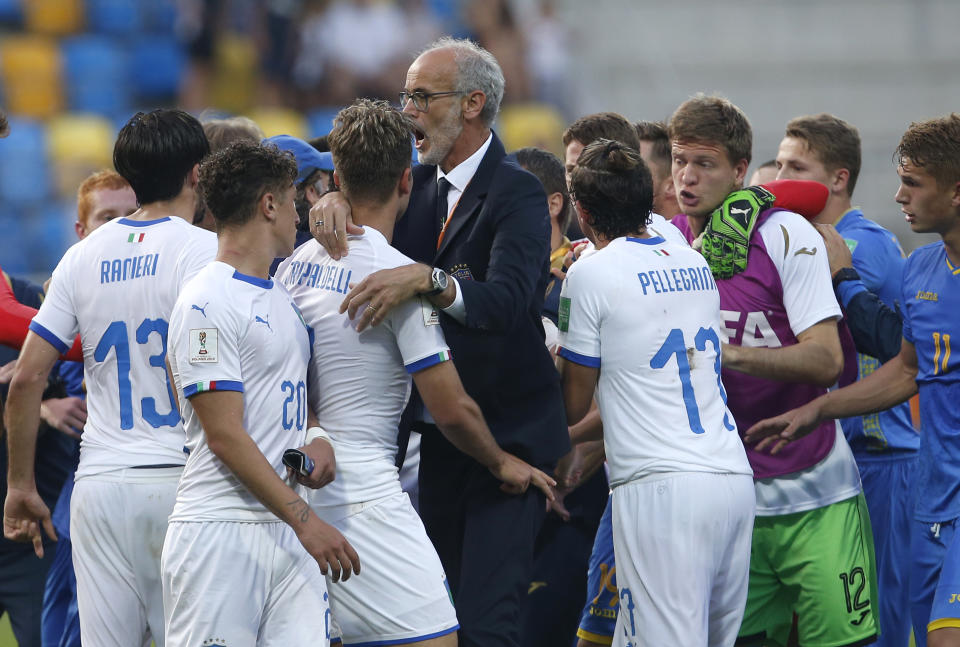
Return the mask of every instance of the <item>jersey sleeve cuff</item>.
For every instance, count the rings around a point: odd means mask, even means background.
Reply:
[[[65,353],[69,350],[70,346],[63,342],[59,337],[36,321],[32,321],[29,325],[29,329],[49,343],[61,354]]]
[[[408,374],[413,374],[430,367],[443,362],[448,361],[452,358],[451,354],[449,350],[445,350],[438,353],[433,354],[405,365],[405,368]]]
[[[599,357],[595,357],[578,353],[563,347],[560,347],[556,353],[565,359],[581,365],[593,368],[599,368],[601,365],[601,360]]]
[[[842,306],[847,308],[852,298],[858,294],[867,290],[866,286],[862,280],[848,280],[840,283],[837,288],[836,292]]]
[[[218,380],[216,381],[198,382],[185,386],[183,390],[184,397],[189,398],[199,393],[211,391],[229,391],[244,392],[243,384],[241,381],[225,380]]]

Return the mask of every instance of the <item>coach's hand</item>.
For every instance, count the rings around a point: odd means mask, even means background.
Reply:
[[[78,431],[83,429],[87,418],[87,410],[85,400],[75,397],[67,397],[65,398],[52,398],[44,400],[41,404],[41,418],[50,426],[70,437],[78,440],[82,437]]]
[[[852,256],[851,250],[846,241],[833,225],[814,223],[814,224],[824,241],[827,253],[831,275],[835,275],[840,269],[853,267]]]
[[[310,555],[317,561],[323,575],[330,574],[331,580],[335,582],[348,580],[352,573],[359,574],[361,569],[360,560],[355,550],[336,528],[324,522],[310,510],[308,517],[305,522],[296,532],[301,543]]]
[[[801,438],[817,428],[821,421],[819,398],[779,416],[762,420],[753,425],[744,435],[744,442],[750,444],[756,444],[755,450],[762,451],[772,445],[771,454],[776,454],[791,441]]]
[[[502,452],[502,456],[490,470],[493,475],[502,482],[500,489],[510,494],[523,494],[531,484],[541,490],[549,501],[553,501],[555,497],[553,488],[557,485],[555,480],[546,474],[507,452]]]
[[[5,538],[19,542],[32,542],[37,557],[42,558],[44,554],[42,540],[41,527],[52,540],[57,541],[57,536],[53,526],[49,509],[35,489],[23,489],[11,486],[8,489],[3,512],[3,533]]]
[[[332,482],[335,478],[336,463],[334,450],[329,440],[322,438],[316,438],[309,444],[298,448],[303,452],[314,462],[314,470],[308,478],[298,474],[296,478],[297,482],[313,489],[319,489]]]
[[[355,225],[352,220],[350,204],[340,191],[333,191],[325,194],[311,208],[308,215],[310,231],[313,236],[323,247],[333,259],[338,260],[348,253],[347,235],[362,235],[364,231],[362,227]]]
[[[358,284],[353,286],[340,305],[339,313],[347,312],[350,319],[354,319],[362,306],[366,305],[356,326],[357,332],[361,332],[369,326],[375,326],[382,322],[389,311],[397,305],[417,294],[429,291],[432,287],[431,280],[432,268],[422,263],[415,263],[394,268],[378,271],[369,275]]]

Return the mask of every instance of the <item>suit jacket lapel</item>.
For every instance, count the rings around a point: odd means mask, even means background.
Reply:
[[[463,228],[480,210],[488,191],[497,167],[505,154],[505,148],[494,132],[490,145],[477,170],[456,206],[440,247],[437,251],[436,258],[440,257],[450,245],[452,241]]]

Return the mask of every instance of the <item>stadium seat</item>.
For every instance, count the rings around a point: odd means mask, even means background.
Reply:
[[[27,226],[29,215],[19,211],[4,210],[0,215],[0,240],[7,241],[0,249],[0,265],[7,274],[21,277],[32,271],[30,253],[27,244],[19,244],[26,241],[29,234]]]
[[[551,106],[544,104],[531,103],[511,105],[503,108],[497,122],[497,132],[502,138],[507,152],[530,146],[541,148],[562,156],[563,152],[559,147],[565,126],[564,118]]]
[[[317,137],[329,134],[333,127],[333,120],[339,111],[340,107],[325,107],[316,109],[308,113],[307,117],[309,137]]]
[[[238,34],[227,32],[220,37],[215,47],[212,76],[210,80],[210,103],[233,113],[242,113],[256,100],[259,54],[252,38]]]
[[[248,112],[247,116],[259,125],[266,137],[282,134],[286,134],[303,139],[308,137],[307,120],[299,113],[289,109],[263,107]]]
[[[22,5],[21,0],[0,0],[0,23],[4,23],[13,26],[19,26],[23,19],[22,12]]]
[[[60,53],[54,40],[48,37],[31,35],[15,35],[0,39],[0,62],[7,112],[33,118],[47,118],[59,112],[63,105]]]
[[[76,240],[72,224],[75,219],[76,208],[74,202],[55,201],[53,203],[39,206],[26,221],[27,246],[30,257],[31,272],[49,273],[53,270],[71,244]]]
[[[140,0],[139,3],[141,15],[142,29],[149,33],[173,33],[176,26],[177,12],[177,0]]]
[[[174,97],[178,93],[186,62],[186,57],[178,41],[171,36],[140,36],[133,41],[131,53],[130,81],[134,94],[140,99]]]
[[[52,35],[63,35],[75,33],[82,30],[84,21],[84,9],[82,0],[31,0],[23,3],[25,23],[28,31]]]
[[[90,114],[68,114],[53,118],[48,124],[47,139],[49,156],[55,181],[56,193],[61,196],[72,196],[81,182],[94,171],[111,167],[115,131],[112,123],[104,117]]]
[[[0,205],[19,207],[33,203],[45,201],[49,197],[51,184],[48,164],[46,156],[46,135],[43,125],[34,121],[18,118],[10,118],[10,135],[0,144]]]
[[[88,28],[96,32],[107,35],[124,36],[135,36],[141,28],[141,17],[140,13],[141,3],[137,0],[85,0],[87,10],[86,14]]]
[[[130,105],[128,74],[128,57],[126,51],[111,38],[95,35],[85,35],[64,40],[62,47],[68,104],[72,112],[90,112],[109,116],[125,109]]]

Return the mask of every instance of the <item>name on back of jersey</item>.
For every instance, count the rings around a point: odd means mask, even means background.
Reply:
[[[655,294],[686,291],[713,291],[717,290],[712,274],[707,266],[695,267],[665,269],[656,269],[637,273],[644,295],[651,293]]]
[[[154,253],[121,259],[103,260],[100,266],[100,284],[136,279],[156,275],[159,257],[159,253]]]

